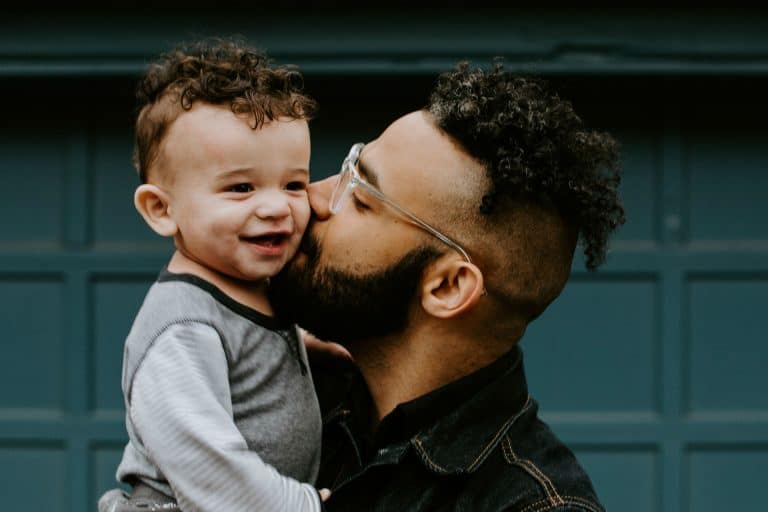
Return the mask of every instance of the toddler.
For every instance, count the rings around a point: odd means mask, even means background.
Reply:
[[[307,193],[310,153],[309,123],[317,104],[301,92],[300,74],[287,67],[272,67],[264,55],[236,41],[202,41],[170,52],[151,65],[139,86],[134,159],[142,182],[133,196],[137,210],[156,234],[174,238],[175,252],[147,294],[125,343],[122,380],[129,440],[117,471],[118,480],[134,486],[129,502],[116,489],[102,496],[99,510],[193,510],[198,511],[321,510],[319,495],[312,485],[319,467],[321,420],[304,346],[295,327],[273,316],[266,294],[268,282],[296,252],[310,215]]]

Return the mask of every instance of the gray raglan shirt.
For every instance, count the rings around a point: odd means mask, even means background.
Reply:
[[[231,299],[211,284],[192,275],[163,272],[148,292],[125,343],[122,379],[129,439],[117,472],[117,480],[132,483],[138,480],[176,498],[183,511],[319,511],[319,497],[311,485],[318,474],[321,439],[321,418],[304,348],[293,325],[283,324]]]

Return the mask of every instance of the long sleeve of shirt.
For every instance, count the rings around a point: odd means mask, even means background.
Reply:
[[[249,450],[248,444],[234,423],[227,360],[218,332],[211,326],[195,322],[174,324],[156,338],[136,371],[129,390],[128,415],[148,459],[152,461],[169,484],[183,511],[316,511],[321,509],[317,493],[312,486],[282,475],[273,467],[265,463],[257,453]]]

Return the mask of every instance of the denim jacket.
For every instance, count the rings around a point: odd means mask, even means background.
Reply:
[[[603,512],[589,478],[570,451],[537,416],[537,404],[528,394],[520,349],[516,348],[487,367],[405,404],[401,404],[381,421],[375,435],[370,434],[371,398],[359,373],[333,374],[317,371],[315,379],[321,403],[325,411],[321,467],[317,487],[329,487],[333,493],[324,506],[330,511],[418,511],[427,510],[539,512],[544,511],[580,511]]]

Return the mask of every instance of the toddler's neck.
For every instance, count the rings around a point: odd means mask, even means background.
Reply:
[[[207,267],[189,258],[177,250],[173,255],[167,267],[170,272],[192,274],[213,284],[232,299],[261,313],[268,316],[273,316],[273,311],[267,297],[268,280],[254,281],[246,281],[234,278]]]

